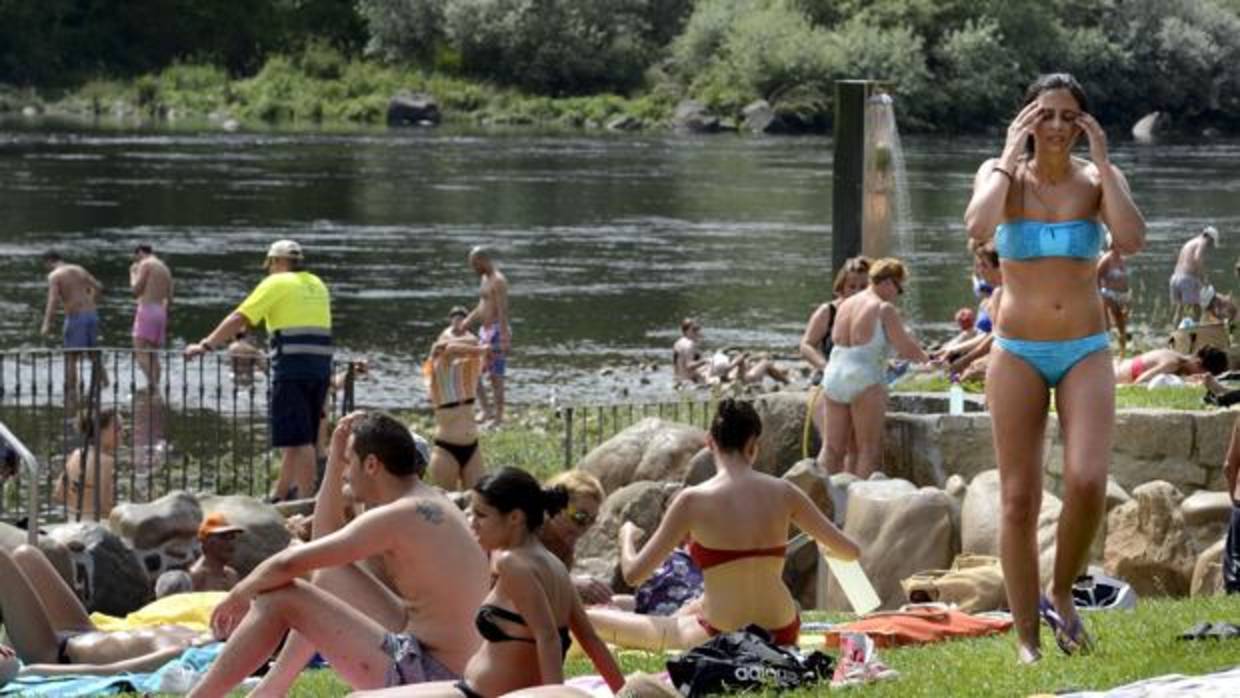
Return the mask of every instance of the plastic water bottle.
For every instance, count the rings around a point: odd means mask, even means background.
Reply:
[[[951,385],[949,391],[949,415],[964,415],[964,391],[959,381],[959,377],[954,374],[951,377]]]

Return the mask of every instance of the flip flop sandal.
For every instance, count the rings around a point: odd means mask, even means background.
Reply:
[[[1040,616],[1050,629],[1057,645],[1062,652],[1067,655],[1072,655],[1077,648],[1074,635],[1069,634],[1063,620],[1048,597],[1042,594],[1039,598],[1038,612]],[[1079,629],[1083,633],[1083,626]]]
[[[1092,638],[1088,633],[1079,615],[1074,623],[1064,626],[1062,637],[1056,632],[1056,641],[1061,650],[1070,655],[1076,653],[1084,655],[1092,654],[1094,650],[1094,643]]]

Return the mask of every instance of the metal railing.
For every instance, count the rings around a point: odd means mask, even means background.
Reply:
[[[723,395],[702,395],[644,403],[623,403],[563,406],[559,408],[559,415],[563,425],[563,449],[565,469],[570,469],[591,450],[630,426],[647,417],[657,417],[677,422],[708,428],[716,406]]]
[[[116,502],[148,502],[176,489],[227,494],[265,495],[271,484],[274,459],[268,436],[269,371],[265,359],[221,352],[186,361],[178,351],[99,348],[86,351],[38,350],[0,351],[0,420],[44,467],[20,470],[7,483],[0,480],[0,520],[49,520],[73,520],[107,508],[99,482],[110,483]],[[354,401],[353,362],[338,362],[341,369],[329,393],[327,413],[352,408]],[[118,433],[106,433],[99,422],[109,410],[119,414],[125,428]],[[150,382],[144,370],[148,358],[158,361],[158,377]],[[72,459],[78,464],[75,483],[66,476],[65,466]]]

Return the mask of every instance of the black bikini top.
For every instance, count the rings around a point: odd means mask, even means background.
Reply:
[[[525,626],[526,622],[520,614],[495,605],[485,604],[478,609],[475,618],[475,626],[484,639],[490,642],[506,642],[510,641],[529,642],[535,642],[533,638],[515,637],[508,634],[496,623],[496,619]],[[566,627],[560,627],[559,631],[562,649],[562,655],[566,655],[572,640]]]

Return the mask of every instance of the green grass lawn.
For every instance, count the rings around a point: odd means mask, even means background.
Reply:
[[[1179,642],[1175,636],[1202,620],[1240,622],[1240,597],[1214,597],[1188,600],[1145,600],[1133,611],[1112,611],[1088,615],[1086,621],[1097,642],[1098,652],[1088,657],[1065,657],[1057,650],[1048,631],[1043,630],[1044,660],[1031,667],[1017,666],[1012,635],[878,651],[881,659],[902,674],[898,679],[852,690],[862,695],[879,697],[1022,696],[1073,689],[1100,690],[1151,677],[1174,673],[1192,675],[1224,670],[1240,664],[1240,640]],[[329,671],[313,671],[300,678],[291,695],[317,697],[342,696],[348,689]],[[618,658],[626,674],[636,671],[655,672],[663,671],[663,657],[647,652],[623,651]],[[594,673],[587,660],[571,657],[565,671],[570,676]],[[825,686],[781,695],[819,695]],[[806,618],[824,618],[823,614],[809,613]]]

